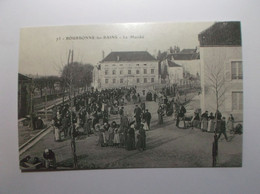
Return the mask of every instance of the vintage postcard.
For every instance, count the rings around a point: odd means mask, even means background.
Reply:
[[[20,169],[24,172],[29,171],[92,169],[158,168],[197,167],[242,167],[243,111],[243,81],[241,27],[240,22],[215,22],[169,23],[137,23],[73,26],[31,27],[21,29],[18,83],[18,125]]]

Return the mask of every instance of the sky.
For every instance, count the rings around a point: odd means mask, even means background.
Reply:
[[[34,75],[60,75],[62,68],[67,62],[68,54],[70,49],[73,49],[74,53],[74,61],[96,65],[102,60],[102,52],[104,51],[106,57],[111,51],[146,51],[155,56],[159,50],[164,51],[176,45],[183,49],[194,48],[199,45],[198,38],[198,34],[212,25],[213,22],[194,23],[148,23],[116,24],[91,25],[79,26],[64,26],[38,27],[22,28],[20,32],[19,70],[19,73]],[[81,39],[76,40],[75,37],[80,37]]]

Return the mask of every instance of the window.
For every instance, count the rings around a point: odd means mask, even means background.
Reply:
[[[147,69],[144,69],[144,74],[147,74]]]
[[[120,74],[123,74],[123,70],[120,70]]]
[[[232,61],[231,64],[231,71],[232,79],[241,79],[243,78],[242,69],[242,61]]]
[[[108,79],[105,79],[105,82],[106,84],[110,82],[109,81]]]
[[[112,73],[114,76],[116,74],[116,70],[113,70]]]
[[[123,66],[123,64],[120,64],[120,66]]]
[[[108,75],[108,70],[105,70],[105,75]]]
[[[151,69],[151,74],[154,74],[154,69]]]
[[[136,74],[139,74],[140,73],[139,70],[136,70]]]
[[[113,83],[116,83],[116,79],[113,79]]]
[[[139,64],[136,64],[136,66],[139,66]]]
[[[243,93],[241,92],[232,92],[232,110],[242,110],[243,108]]]
[[[131,70],[128,70],[128,74],[131,74]]]
[[[144,83],[147,83],[147,78],[144,78]]]
[[[121,77],[120,82],[121,83],[123,83],[123,79]]]
[[[138,77],[137,79],[137,83],[140,83],[140,79]]]
[[[154,82],[154,78],[151,78],[151,82],[153,83]]]
[[[145,67],[147,64],[144,64]]]

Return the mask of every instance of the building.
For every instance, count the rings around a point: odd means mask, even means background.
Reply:
[[[201,97],[201,105],[202,111],[207,110],[211,112],[215,112],[217,108],[226,116],[232,113],[236,120],[242,121],[243,113],[243,87],[242,82],[243,78],[242,67],[242,56],[241,39],[240,22],[217,22],[210,27],[199,34],[198,37],[200,44],[201,77],[201,86],[202,90]]]
[[[31,92],[32,79],[26,76],[19,73],[18,76],[18,118],[24,117],[30,113],[31,103],[31,95],[30,90]]]
[[[136,86],[145,87],[152,86],[158,83],[158,62],[151,54],[146,51],[128,51],[124,52],[112,52],[105,57],[98,65],[98,66],[94,71],[94,87],[99,88],[127,87]]]
[[[188,73],[193,76],[196,77],[199,75],[200,75],[201,70],[200,63],[200,55],[197,48],[193,49],[183,49],[182,51],[174,53],[171,53],[167,55],[167,58],[171,60],[171,61],[175,61],[175,62],[183,67],[184,73]]]
[[[161,66],[167,69],[167,75],[168,73],[167,79],[167,83],[172,84],[181,84],[183,81],[183,67],[180,65],[171,60],[166,59],[161,62]]]

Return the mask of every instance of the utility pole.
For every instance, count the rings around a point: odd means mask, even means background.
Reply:
[[[70,109],[70,113],[71,131],[71,146],[73,161],[73,165],[75,169],[78,168],[77,159],[76,150],[75,133],[74,125],[73,120],[73,104],[72,99],[73,101],[72,94],[72,85],[73,81],[72,70],[73,72],[72,67],[70,67],[73,63],[73,50],[69,50],[68,63],[68,68],[70,73],[69,84],[69,91]],[[70,58],[71,56],[71,60],[70,62]]]

